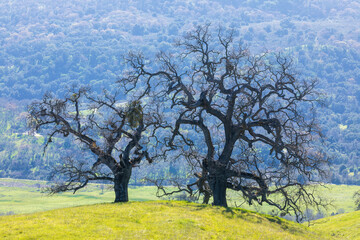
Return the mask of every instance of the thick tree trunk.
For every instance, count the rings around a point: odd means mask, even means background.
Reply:
[[[114,180],[115,202],[127,202],[129,201],[128,196],[128,185],[131,175],[132,170],[132,166],[130,165],[129,167],[123,168],[118,171],[117,171],[113,174],[115,175]]]
[[[213,205],[218,206],[222,206],[227,207],[226,193],[227,187],[227,181],[223,174],[222,174],[216,173],[218,174],[210,174],[209,179],[209,181],[213,196],[213,201],[214,199]]]

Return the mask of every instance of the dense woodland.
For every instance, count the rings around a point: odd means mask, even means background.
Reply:
[[[117,79],[127,67],[122,57],[130,51],[142,51],[144,55],[151,57],[159,51],[172,49],[174,41],[186,31],[199,24],[210,23],[214,26],[221,25],[235,30],[237,39],[256,53],[267,51],[279,51],[293,58],[300,76],[319,79],[318,91],[323,93],[324,106],[319,106],[318,117],[325,139],[325,145],[331,159],[331,175],[329,181],[333,183],[360,184],[360,31],[357,26],[360,16],[360,3],[356,1],[343,1],[327,0],[309,1],[275,0],[271,1],[251,0],[242,2],[226,0],[178,1],[103,0],[45,1],[4,0],[0,4],[0,130],[0,177],[6,177],[46,179],[53,165],[60,162],[67,152],[81,151],[69,139],[55,139],[43,155],[44,137],[38,134],[29,135],[26,123],[26,107],[33,99],[41,99],[45,92],[51,91],[61,98],[70,86],[90,85],[101,94],[102,88],[112,89]],[[168,162],[135,169],[131,183],[139,183],[142,177],[166,177],[170,173],[181,178],[186,178],[186,167],[178,162]]]

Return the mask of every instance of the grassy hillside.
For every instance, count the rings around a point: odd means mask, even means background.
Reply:
[[[324,239],[321,234],[314,232],[305,226],[274,217],[259,214],[241,209],[216,207],[191,203],[171,201],[151,201],[149,202],[133,202],[122,204],[100,204],[62,209],[23,215],[6,216],[0,217],[0,239],[7,239],[134,239]]]
[[[334,216],[317,220],[312,223],[311,229],[322,234],[324,236],[332,237],[338,239],[349,239],[353,240],[356,239],[360,239],[360,211],[356,211],[351,213],[341,214]]]

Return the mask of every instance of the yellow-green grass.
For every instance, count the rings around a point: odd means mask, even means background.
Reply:
[[[306,226],[275,217],[260,214],[246,210],[231,208],[216,207],[192,203],[172,201],[150,201],[146,202],[133,202],[117,204],[111,203],[75,207],[21,215],[4,216],[0,217],[0,239],[326,239]]]
[[[351,240],[360,239],[360,211],[357,211],[349,213],[341,214],[325,218],[320,219],[312,222],[312,226],[309,228],[317,232],[323,236],[325,236],[329,238],[340,239],[344,240],[347,239]]]

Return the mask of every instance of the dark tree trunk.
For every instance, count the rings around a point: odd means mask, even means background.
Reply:
[[[227,187],[227,180],[225,176],[222,174],[219,173],[215,174],[210,174],[209,179],[210,186],[212,191],[213,197],[214,202],[213,205],[227,207],[226,193]]]
[[[114,184],[115,198],[115,202],[127,202],[129,201],[128,196],[128,185],[131,175],[132,170],[132,166],[131,165],[127,167],[120,169],[114,173],[115,177],[114,178]]]

